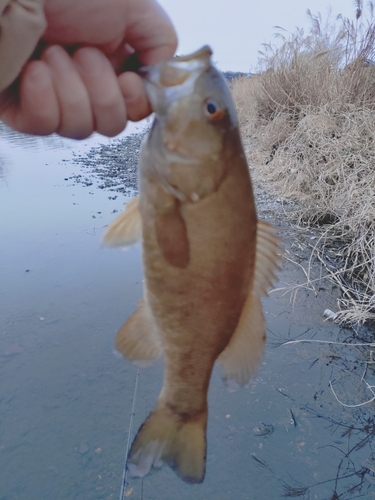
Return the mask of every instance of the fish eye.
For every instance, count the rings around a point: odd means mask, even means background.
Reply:
[[[213,101],[208,101],[206,104],[206,108],[208,113],[210,114],[214,114],[217,110],[217,106],[215,102]]]
[[[220,119],[224,114],[224,112],[220,107],[214,100],[210,99],[208,99],[205,103],[205,112],[209,119],[214,121]]]

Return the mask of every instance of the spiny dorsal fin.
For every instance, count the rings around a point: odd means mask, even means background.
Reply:
[[[126,206],[124,212],[111,223],[103,237],[103,245],[111,247],[122,247],[131,245],[142,239],[142,223],[139,208],[139,200],[137,197],[130,200]]]
[[[144,299],[141,299],[138,309],[125,323],[120,329],[117,334],[115,344],[116,349],[128,359],[141,367],[147,366],[160,356],[162,352],[161,344],[156,327],[154,323],[153,317],[148,305]]]
[[[270,225],[258,220],[257,229],[256,256],[255,263],[254,282],[246,301],[237,327],[228,345],[218,358],[223,372],[223,380],[228,390],[232,392],[247,384],[256,371],[262,357],[265,343],[265,324],[260,297],[267,294],[267,290],[272,286],[280,259],[280,254],[279,240],[275,235],[276,230]]]
[[[257,228],[256,254],[253,293],[260,297],[267,295],[267,291],[272,287],[276,277],[276,273],[279,268],[279,264],[281,260],[281,249],[279,245],[280,239],[275,236],[277,230],[269,224],[263,221],[258,221]]]

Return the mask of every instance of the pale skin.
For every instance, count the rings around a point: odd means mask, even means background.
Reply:
[[[46,135],[57,133],[62,136],[80,139],[87,137],[95,131],[107,136],[117,135],[125,128],[127,120],[138,121],[152,112],[139,75],[131,72],[121,72],[121,68],[134,50],[143,65],[154,64],[172,57],[178,44],[176,34],[168,16],[154,0],[46,0],[45,9],[48,25],[40,43],[46,46],[37,60],[28,61],[22,71],[17,102],[8,106],[1,114],[0,119],[14,129],[29,134]]]

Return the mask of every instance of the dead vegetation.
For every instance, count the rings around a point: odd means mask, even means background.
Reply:
[[[281,199],[297,201],[293,216],[302,225],[315,225],[320,228],[322,245],[316,249],[330,276],[343,290],[338,320],[348,323],[361,323],[375,319],[375,33],[374,5],[370,2],[364,11],[362,0],[356,0],[355,21],[338,16],[334,21],[323,22],[320,15],[314,16],[308,11],[312,27],[307,35],[299,29],[287,39],[279,29],[278,37],[282,40],[278,45],[265,45],[260,60],[260,73],[252,78],[239,78],[232,83],[242,133],[251,147],[248,157],[254,178],[265,182]]]

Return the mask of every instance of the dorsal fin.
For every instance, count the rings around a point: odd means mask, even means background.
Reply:
[[[257,235],[254,280],[243,309],[236,329],[228,345],[220,355],[218,359],[223,372],[223,380],[228,390],[232,392],[247,384],[256,371],[263,354],[265,342],[265,324],[260,297],[267,294],[267,290],[272,286],[280,259],[279,239],[275,235],[276,229],[264,222],[258,220],[257,229]]]
[[[111,247],[123,247],[131,245],[142,239],[142,222],[139,207],[139,199],[136,197],[129,201],[125,208],[124,212],[113,221],[109,226],[103,238],[103,245]]]
[[[255,373],[262,358],[265,342],[265,323],[260,300],[257,296],[250,292],[246,301],[237,327],[228,345],[218,358],[222,371],[222,377],[225,385],[229,392],[234,392],[246,385]]]
[[[276,277],[276,273],[279,268],[279,264],[281,260],[281,249],[279,245],[280,239],[274,235],[277,231],[273,226],[263,221],[258,221],[257,226],[256,256],[254,278],[253,293],[260,297],[267,295],[267,291],[272,287]]]

